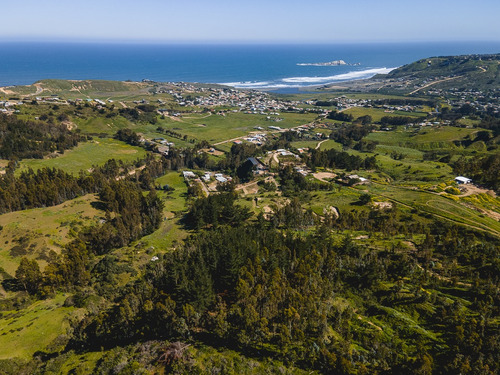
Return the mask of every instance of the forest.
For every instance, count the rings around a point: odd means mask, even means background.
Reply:
[[[66,150],[75,146],[81,141],[87,139],[78,133],[69,131],[67,126],[62,124],[51,116],[46,116],[46,121],[37,120],[33,121],[27,121],[19,119],[15,116],[9,116],[4,114],[0,114],[0,158],[3,159],[42,158],[50,153],[57,152],[62,153]]]
[[[76,348],[110,347],[145,339],[167,339],[192,340],[230,347],[237,347],[243,354],[258,351],[304,368],[312,368],[324,373],[378,373],[395,372],[428,373],[432,367],[436,373],[457,373],[466,368],[474,369],[475,373],[495,374],[500,338],[494,318],[498,313],[499,297],[489,285],[497,279],[500,269],[500,262],[490,263],[488,259],[498,258],[498,241],[489,239],[488,244],[478,245],[477,233],[459,233],[456,227],[435,223],[412,230],[430,230],[415,254],[402,254],[390,249],[375,252],[355,244],[348,235],[340,240],[328,235],[330,225],[336,226],[335,220],[317,226],[305,216],[300,222],[288,223],[286,231],[274,226],[280,221],[259,219],[255,224],[244,222],[213,226],[190,238],[180,250],[164,256],[149,265],[143,277],[116,294],[117,305],[82,321],[70,346]],[[475,280],[465,290],[464,298],[473,295],[478,315],[465,313],[463,305],[449,302],[438,290],[446,289],[449,282],[433,273],[429,251],[449,264],[459,265],[449,269],[449,277]],[[378,317],[383,322],[392,317],[383,313],[401,305],[418,315],[425,328],[420,331],[400,326],[390,340],[375,326],[370,329],[359,329],[364,323],[356,318],[359,311]],[[351,310],[334,303],[354,295],[361,296],[356,309]],[[373,218],[374,223],[406,221],[395,212],[389,214],[390,218]],[[354,340],[360,346],[352,352],[346,344]],[[362,221],[357,224],[344,221],[342,227],[359,226]],[[439,339],[426,333],[427,328],[439,335]],[[300,228],[312,228],[303,234],[295,232]],[[343,338],[339,341],[332,339],[333,333]]]

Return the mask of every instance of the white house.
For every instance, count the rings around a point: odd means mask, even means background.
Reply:
[[[455,178],[455,182],[459,184],[468,184],[472,182],[472,179],[467,178],[462,176],[458,176]]]
[[[219,176],[217,176],[216,179],[219,183],[226,183],[228,181],[225,177]]]

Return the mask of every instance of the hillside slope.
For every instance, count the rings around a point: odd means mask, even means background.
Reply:
[[[488,92],[496,91],[500,85],[499,65],[500,61],[500,54],[490,54],[488,55],[468,55],[425,58],[398,68],[385,75],[377,75],[369,79],[339,83],[335,84],[335,90],[339,90],[386,93],[391,94],[404,94],[408,95],[437,94],[444,90]],[[321,90],[327,90],[334,87],[321,87]]]

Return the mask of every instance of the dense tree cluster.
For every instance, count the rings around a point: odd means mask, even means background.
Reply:
[[[119,130],[115,133],[114,138],[134,146],[138,146],[141,144],[140,141],[140,136],[129,128],[125,128]]]
[[[345,122],[350,122],[354,120],[354,118],[352,115],[342,112],[333,110],[328,113],[327,118],[330,119]]]
[[[333,106],[337,106],[338,104],[338,102],[333,100],[317,100],[314,104],[315,106],[326,107]]]
[[[454,170],[457,174],[467,176],[473,179],[475,182],[483,184],[495,190],[500,191],[500,153],[490,155],[477,158],[471,158],[463,157],[459,159],[453,164]]]
[[[78,142],[86,139],[79,134],[69,131],[66,125],[57,124],[52,121],[45,122],[41,121],[28,121],[22,120],[14,116],[9,116],[4,114],[0,114],[0,159],[42,158],[48,154],[56,151],[62,153],[66,150],[76,146]]]
[[[316,180],[307,179],[301,174],[296,171],[291,165],[287,165],[279,171],[280,183],[280,188],[285,196],[290,196],[299,194],[302,192],[317,190],[327,190],[331,189],[332,185],[327,182],[323,182]]]
[[[251,216],[250,210],[235,204],[238,195],[233,191],[216,194],[212,194],[205,198],[197,199],[192,205],[184,219],[186,226],[193,229],[197,229],[209,227],[215,227],[226,224],[235,226],[240,224]]]
[[[166,156],[166,164],[168,169],[174,170],[178,170],[186,168],[193,169],[215,169],[216,165],[213,160],[210,159],[208,154],[204,152],[199,153],[197,148],[171,148],[169,151],[168,156]]]
[[[500,119],[497,114],[497,117],[489,116],[487,116],[481,120],[481,122],[478,126],[478,127],[492,130],[494,136],[499,136],[500,134]]]
[[[96,192],[95,180],[87,177],[79,178],[60,170],[52,168],[44,168],[35,172],[31,169],[24,171],[17,177],[12,173],[8,173],[0,177],[0,213],[27,209],[37,207],[43,207],[56,205],[77,197],[87,193]]]
[[[375,151],[376,145],[377,147],[378,142],[364,139],[361,140],[355,144],[353,148],[362,152],[371,152]]]
[[[321,167],[343,169],[349,171],[353,170],[366,169],[376,169],[376,157],[374,156],[363,158],[359,156],[349,154],[349,153],[332,149],[324,151],[314,149],[310,151],[310,155],[306,160],[307,165],[311,168]]]
[[[132,241],[151,233],[158,228],[163,216],[162,215],[163,203],[152,189],[146,196],[137,185],[128,181],[121,180],[113,181],[101,189],[99,197],[108,215],[108,220],[101,225],[84,230],[81,236],[88,245],[91,250],[99,254],[106,253],[112,249],[122,247],[128,244]],[[110,217],[113,212],[113,218]]]
[[[404,125],[412,123],[414,123],[418,121],[415,117],[403,116],[385,116],[381,118],[380,123],[383,125],[394,125],[392,126]]]
[[[258,356],[280,358],[301,367],[318,370],[323,373],[378,373],[395,372],[452,374],[465,368],[480,368],[482,373],[493,374],[498,368],[499,333],[493,318],[498,311],[499,298],[494,289],[480,291],[476,304],[483,306],[480,319],[461,314],[463,307],[438,294],[429,294],[423,289],[448,284],[426,268],[432,264],[425,259],[433,248],[444,258],[450,256],[461,264],[477,264],[478,260],[462,260],[456,250],[457,242],[462,254],[470,254],[479,244],[474,237],[457,235],[456,229],[437,224],[414,256],[390,250],[375,252],[356,245],[347,236],[341,241],[334,240],[324,225],[306,235],[270,229],[265,221],[256,224],[233,227],[221,226],[191,237],[182,248],[149,265],[143,278],[123,290],[116,306],[85,319],[77,330],[73,345],[96,348],[127,344],[142,339],[197,339],[214,345],[223,344],[247,353],[259,349]],[[430,337],[423,328],[410,328],[397,322],[396,309],[413,311],[419,325],[441,332],[439,339]],[[366,323],[360,315],[377,317],[382,325],[391,324],[391,339],[387,340],[381,328]],[[487,289],[496,269],[476,277],[477,285]],[[361,298],[356,301],[357,309],[345,302],[355,295]],[[293,202],[289,214],[296,214],[299,206]],[[302,224],[289,222],[288,228],[299,229]],[[488,251],[498,254],[494,244]],[[383,285],[388,283],[395,286],[387,290]],[[434,306],[431,310],[426,307],[430,302]]]
[[[346,146],[351,147],[355,142],[359,141],[364,137],[369,134],[372,130],[371,126],[366,126],[359,124],[345,124],[341,126],[333,129],[330,135],[330,139],[332,139]]]
[[[157,124],[157,116],[153,106],[147,105],[141,105],[136,108],[120,108],[118,111],[121,116],[131,121],[136,122],[145,122],[153,124]]]

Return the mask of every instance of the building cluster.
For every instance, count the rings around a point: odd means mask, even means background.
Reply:
[[[297,111],[301,110],[299,101],[280,100],[272,97],[267,93],[256,91],[246,91],[223,87],[197,87],[189,84],[177,83],[174,88],[161,90],[157,92],[167,93],[172,96],[175,101],[181,106],[221,107],[230,107],[237,108],[240,112],[273,116],[279,116],[279,111]]]
[[[6,101],[0,101],[0,113],[11,114],[16,112],[15,106],[21,105],[24,103],[21,101],[15,101],[10,100]]]

